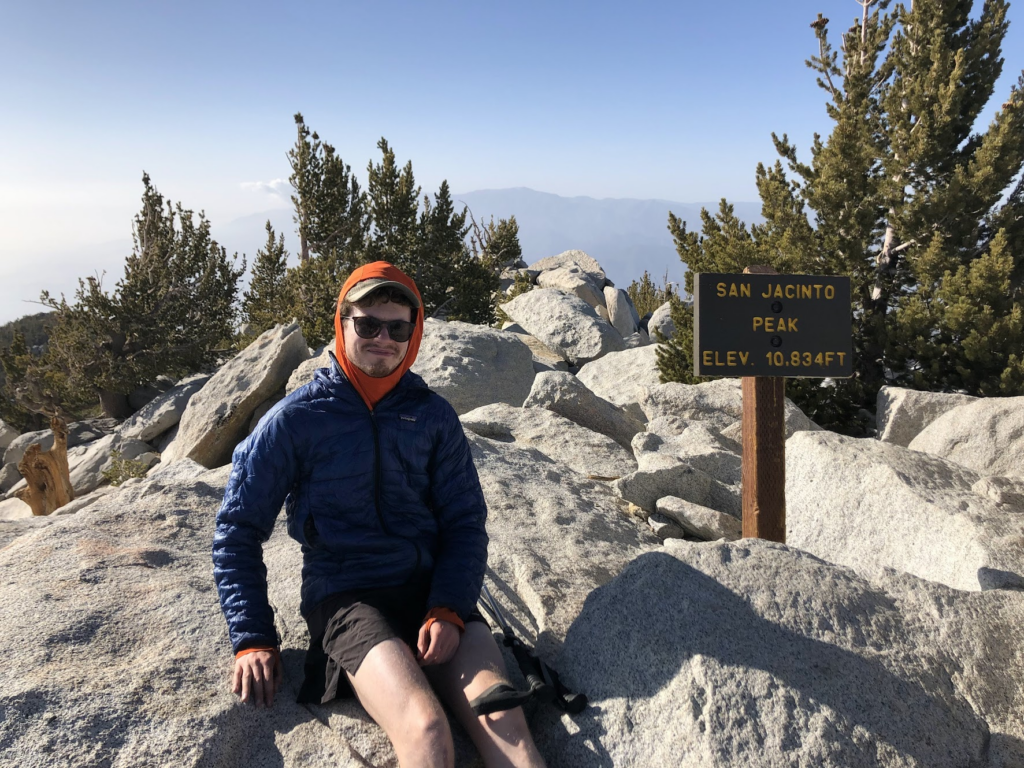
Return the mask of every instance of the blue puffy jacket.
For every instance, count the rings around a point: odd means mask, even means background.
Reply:
[[[475,606],[482,583],[487,554],[486,506],[467,440],[453,407],[409,371],[371,413],[335,361],[330,368],[317,370],[313,381],[292,393],[264,416],[256,430],[234,450],[232,471],[217,518],[213,550],[214,574],[234,650],[279,644],[268,599],[262,545],[269,537],[283,503],[286,508],[289,535],[300,543],[303,556],[301,606],[303,616],[330,594],[355,589],[398,586],[430,579],[431,588],[427,608],[446,607],[465,618]]]

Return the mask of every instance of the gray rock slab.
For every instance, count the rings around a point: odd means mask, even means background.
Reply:
[[[316,370],[329,367],[333,364],[330,358],[330,353],[334,351],[334,344],[330,343],[319,349],[308,359],[299,364],[289,378],[285,388],[286,395],[312,381]]]
[[[31,507],[20,499],[16,498],[7,499],[0,502],[0,520],[14,520],[28,518],[33,516]]]
[[[537,287],[555,289],[567,294],[574,295],[582,300],[595,309],[605,306],[605,300],[601,287],[596,285],[578,265],[571,265],[541,272],[538,276],[536,281]]]
[[[285,391],[283,387],[272,395],[255,409],[249,421],[247,429],[247,435],[253,432],[262,418],[281,400],[285,397]]]
[[[162,394],[156,396],[119,426],[117,432],[121,437],[151,443],[178,423],[191,397],[203,387],[210,377],[206,374],[198,374],[187,378]]]
[[[534,372],[551,371],[557,370],[568,371],[568,363],[558,354],[550,349],[539,340],[521,330],[520,326],[512,323],[511,327],[501,329],[507,333],[514,333],[518,339],[529,347],[532,355]]]
[[[22,476],[16,464],[5,464],[0,470],[0,494],[5,494],[15,486],[19,482],[22,480]]]
[[[972,486],[972,490],[980,495],[990,498],[998,504],[1011,507],[1024,512],[1024,479],[1012,477],[984,476]]]
[[[84,445],[114,432],[118,426],[118,421],[114,419],[98,418],[69,423],[67,445],[68,449]],[[4,454],[4,464],[18,464],[30,445],[38,443],[42,451],[48,451],[53,445],[54,440],[52,430],[47,429],[19,435],[8,447]]]
[[[911,441],[909,448],[947,459],[986,475],[1024,477],[1024,397],[986,398],[956,407],[937,418]]]
[[[250,418],[256,407],[284,385],[297,366],[309,356],[308,348],[297,323],[291,323],[268,330],[217,371],[199,392],[192,396],[179,423],[178,435],[163,453],[163,461],[169,462],[190,458],[208,467],[215,467],[228,463],[234,446],[243,438]]]
[[[675,332],[675,325],[671,318],[671,302],[665,302],[654,311],[648,323],[648,331],[652,339],[657,340],[656,330],[666,339],[671,339]]]
[[[604,302],[608,312],[610,322],[623,338],[629,337],[638,330],[638,320],[635,316],[635,311],[632,306],[627,293],[623,290],[609,286],[603,288]]]
[[[657,344],[610,353],[597,360],[585,364],[578,370],[577,377],[584,385],[598,396],[623,408],[634,418],[646,423],[646,416],[638,403],[646,390],[660,385],[660,374],[657,363]]]
[[[649,526],[658,538],[663,541],[670,539],[681,539],[685,537],[687,533],[685,529],[678,524],[674,519],[656,512],[652,512],[647,521]]]
[[[581,299],[554,289],[538,288],[518,296],[501,306],[508,316],[551,349],[563,356],[569,363],[580,365],[614,351],[624,349],[622,338],[609,323],[602,319],[593,308]]]
[[[108,494],[118,490],[118,487],[107,484],[83,495],[77,495],[75,499],[66,505],[59,508],[53,513],[55,516],[75,514],[85,508],[96,502]]]
[[[724,484],[687,462],[669,453],[653,452],[643,452],[638,455],[639,470],[611,483],[614,491],[624,499],[637,505],[649,513],[656,511],[657,500],[667,496],[674,495],[700,505],[710,507],[726,514],[739,518],[741,513],[740,487]]]
[[[134,460],[151,451],[151,447],[143,441],[125,438],[115,433],[81,447],[68,450],[68,457],[71,482],[77,496],[87,494],[106,483],[103,473],[111,468],[113,464],[112,451],[118,451],[122,460]]]
[[[556,665],[567,687],[587,693],[591,705],[584,717],[534,721],[535,736],[549,764],[567,768],[602,766],[820,766],[824,768],[866,768],[874,766],[1012,766],[1024,764],[1024,653],[1015,639],[1024,620],[1024,593],[964,593],[912,577],[892,574],[877,584],[797,550],[759,540],[709,544],[669,540],[660,551],[639,556],[610,584],[595,591],[570,629]]]
[[[731,541],[740,539],[742,531],[742,521],[735,517],[701,505],[695,504],[679,497],[670,496],[659,499],[656,503],[657,512],[675,522],[689,535],[708,541],[724,539]]]
[[[57,519],[53,516],[30,516],[8,519],[0,518],[0,552],[18,538],[37,530],[49,526]],[[2,727],[0,727],[0,746],[3,746],[3,734]],[[4,504],[10,503],[8,499]],[[43,765],[41,762],[36,765]]]
[[[718,379],[706,383],[691,385],[674,382],[647,388],[640,401],[640,406],[650,421],[666,415],[689,420],[705,421],[720,431],[725,429],[742,419],[742,403],[741,384],[739,379]],[[821,429],[787,398],[785,406],[786,431],[787,437],[797,431]]]
[[[564,372],[537,373],[530,392],[523,405],[527,408],[544,408],[554,412],[585,428],[610,437],[622,446],[628,449],[634,435],[643,430],[643,425],[624,410],[593,393],[572,374]]]
[[[647,346],[651,343],[651,339],[643,329],[639,329],[638,331],[624,338],[623,341],[625,349],[633,349]]]
[[[1,418],[0,420],[0,452],[5,452],[13,440],[19,436],[19,432],[5,423]]]
[[[425,324],[423,338],[413,372],[421,376],[430,388],[449,401],[460,415],[481,406],[501,402],[520,407],[528,395],[535,375],[532,350],[514,334],[472,324],[428,319]]]
[[[210,546],[215,512],[221,501],[228,467],[198,474],[198,464],[185,459],[161,470],[162,475],[125,485],[72,516],[17,522],[20,532],[0,554],[1,639],[6,659],[0,670],[0,754],[13,766],[29,768],[57,765],[307,766],[311,768],[393,766],[397,761],[385,736],[353,699],[306,707],[295,704],[308,637],[298,609],[301,556],[298,545],[285,535],[283,514],[264,550],[271,600],[283,642],[284,684],[270,711],[240,705],[228,688],[233,659],[210,571]],[[591,591],[612,579],[633,558],[656,547],[658,539],[622,514],[619,501],[601,484],[586,480],[535,451],[473,437],[471,441],[488,504],[491,553],[487,579],[515,628],[551,659]],[[455,727],[456,765],[478,768],[482,764],[467,737]],[[530,716],[559,721],[557,710],[535,708]]]
[[[786,442],[786,502],[787,542],[827,560],[871,574],[888,567],[965,590],[1010,587],[1024,588],[1024,514],[973,490],[980,474],[950,461],[872,439],[854,439],[823,431],[798,433]]]
[[[610,580],[633,558],[660,545],[658,539],[648,528],[627,515],[624,505],[603,483],[588,480],[533,449],[470,435],[469,439],[488,507],[488,583],[503,607],[509,606],[514,628],[531,641],[535,640],[541,656],[550,659],[593,588]],[[537,715],[558,721],[548,713],[539,711]]]
[[[480,436],[503,442],[513,442],[522,447],[534,448],[552,460],[565,464],[582,475],[594,479],[615,479],[633,471],[638,467],[632,454],[609,437],[581,426],[566,418],[544,408],[518,408],[504,404],[495,404],[475,409],[460,417],[464,427]]]
[[[580,267],[587,274],[591,281],[596,287],[601,288],[607,283],[607,277],[603,269],[598,262],[581,250],[568,250],[557,255],[543,258],[526,267],[531,271],[538,273],[545,271],[574,265]]]
[[[155,441],[154,446],[155,450],[162,455],[173,442],[176,439],[179,425],[176,425],[162,435]]]
[[[155,381],[144,385],[136,389],[127,396],[129,407],[134,411],[139,411],[146,405],[175,386],[176,382],[168,377],[161,375]]]
[[[977,400],[977,398],[965,395],[925,392],[887,386],[880,389],[876,401],[876,424],[878,439],[906,447],[926,427],[949,410]]]
[[[723,437],[713,429],[699,422],[690,422],[688,426],[678,434],[666,437],[650,432],[638,433],[633,439],[631,446],[641,469],[651,466],[655,454],[672,457],[707,474],[711,477],[725,484],[738,486],[741,480],[742,464],[741,454],[735,448],[735,443]]]
[[[148,481],[117,491],[71,517],[47,518],[47,528],[22,534],[0,552],[0,583],[18,585],[0,594],[4,617],[0,637],[8,645],[4,667],[0,672],[0,706],[7,715],[0,727],[0,752],[10,764],[30,768],[54,765],[314,766],[359,766],[384,764],[394,756],[378,728],[370,726],[354,701],[334,708],[378,746],[362,751],[325,723],[324,708],[296,705],[304,647],[304,625],[297,611],[298,592],[274,570],[282,560],[297,570],[301,564],[297,545],[278,530],[268,545],[273,598],[284,635],[285,686],[268,712],[241,705],[229,689],[232,655],[211,575],[210,554],[214,518],[224,487],[200,481],[168,485]],[[45,620],[40,620],[40,606],[46,606]]]

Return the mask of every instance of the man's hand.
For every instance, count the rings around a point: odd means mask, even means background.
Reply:
[[[278,654],[270,651],[255,651],[236,659],[232,685],[232,692],[240,696],[243,703],[249,702],[250,696],[257,708],[272,707],[275,693],[282,683],[283,671]]]
[[[435,620],[427,630],[427,622],[421,627],[417,641],[418,663],[422,666],[447,663],[455,654],[460,642],[460,633],[458,628],[455,624],[441,620]]]

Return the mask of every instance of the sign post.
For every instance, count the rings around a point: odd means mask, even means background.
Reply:
[[[849,278],[778,274],[770,267],[750,266],[741,274],[696,274],[694,294],[694,370],[696,376],[719,375],[742,377],[742,536],[785,542],[785,377],[819,377],[844,378],[853,376]]]

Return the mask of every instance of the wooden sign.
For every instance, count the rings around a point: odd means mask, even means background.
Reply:
[[[778,274],[770,267],[750,266],[741,274],[695,274],[694,305],[694,369],[697,376],[718,375],[741,377],[743,405],[742,428],[742,536],[786,542],[785,503],[785,377],[817,377],[844,378],[853,376],[850,278]]]
[[[846,277],[825,277],[801,275],[704,273],[695,275],[694,302],[694,373],[699,376],[768,377],[814,377],[847,378],[853,376],[850,280]]]

